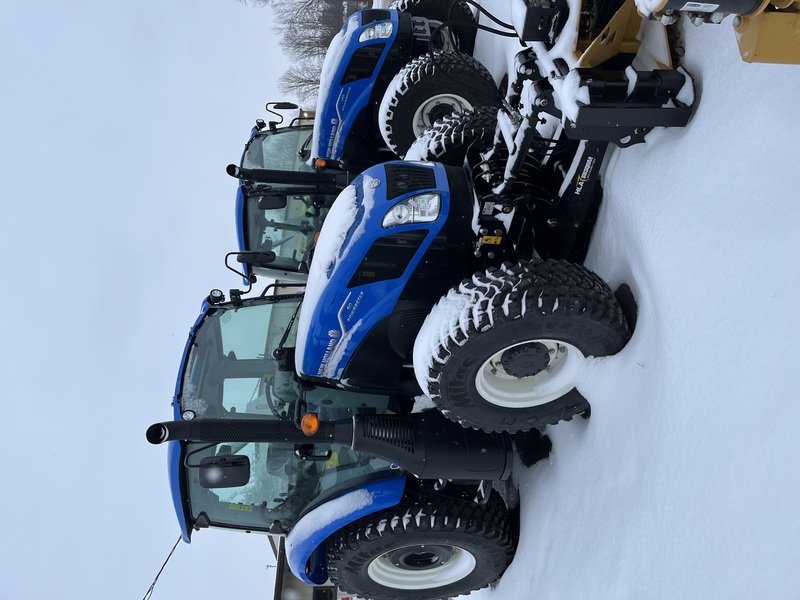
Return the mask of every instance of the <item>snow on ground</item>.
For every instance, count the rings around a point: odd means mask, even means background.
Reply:
[[[614,152],[607,163],[606,196],[587,263],[613,284],[628,283],[639,303],[638,323],[632,340],[619,355],[594,362],[581,387],[593,405],[593,417],[548,428],[555,447],[549,460],[514,474],[519,487],[521,528],[518,555],[496,588],[471,594],[481,600],[517,599],[800,598],[800,435],[793,420],[798,405],[795,378],[799,372],[800,224],[795,177],[800,156],[800,66],[752,65],[741,62],[729,18],[721,26],[685,27],[686,66],[698,81],[699,106],[687,129],[652,132],[649,144]],[[502,67],[509,43],[481,38],[477,50],[491,67]],[[507,9],[498,1],[483,4],[501,15]]]

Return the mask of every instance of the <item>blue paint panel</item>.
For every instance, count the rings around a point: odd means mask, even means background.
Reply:
[[[172,499],[177,518],[178,518],[182,538],[186,543],[190,543],[190,528],[181,495],[180,482],[181,458],[181,443],[176,441],[168,442],[168,474]]]
[[[328,577],[323,543],[332,533],[365,516],[395,506],[400,502],[407,478],[403,475],[398,477],[369,484],[349,491],[339,497],[344,497],[355,491],[364,490],[371,494],[373,498],[372,503],[345,516],[329,522],[325,515],[327,504],[323,504],[300,518],[290,532],[287,541],[286,549],[287,561],[293,574],[302,581],[311,585],[324,583]],[[325,524],[295,543],[292,539],[292,532],[297,530],[304,522],[313,522],[317,519]],[[311,563],[307,570],[310,559]]]
[[[201,310],[200,314],[190,329],[188,337],[181,360],[178,374],[174,391],[173,402],[173,420],[180,420],[182,411],[178,399],[181,393],[183,377],[186,367],[186,363],[198,328],[201,324],[210,308],[205,298],[201,305]]]
[[[383,21],[373,21],[365,25],[361,25],[361,13],[356,13],[360,25],[348,29],[343,39],[339,41],[339,47],[347,46],[339,55],[340,59],[332,76],[329,92],[317,108],[315,126],[319,127],[318,145],[315,156],[338,161],[342,159],[342,152],[346,138],[357,116],[369,103],[369,99],[376,81],[376,74],[380,72],[385,61],[398,35],[398,12],[390,9],[390,20],[393,25],[392,35],[388,38],[359,42],[358,37],[365,29]],[[384,49],[370,78],[361,79],[344,85],[340,85],[354,52],[359,48],[378,44],[385,44]],[[332,46],[328,51],[329,55],[336,56],[336,51]]]
[[[173,503],[179,523],[183,540],[188,543],[190,542],[190,534],[189,517],[185,512],[183,503],[181,499],[180,479],[181,467],[181,442],[171,441],[168,445],[168,477]],[[205,299],[201,306],[201,312],[190,330],[181,360],[173,398],[173,420],[180,420],[182,410],[178,399],[182,389],[182,383],[187,361],[197,329],[204,319],[210,307]]]
[[[361,341],[385,317],[391,313],[413,272],[448,218],[450,203],[449,187],[444,167],[440,164],[430,165],[435,174],[436,187],[417,191],[387,200],[386,174],[383,165],[371,167],[354,181],[360,215],[351,226],[336,266],[331,272],[323,292],[314,307],[304,306],[303,310],[313,309],[312,324],[307,336],[300,371],[307,376],[323,376],[335,380],[347,364]],[[348,289],[347,286],[373,242],[384,236],[403,232],[428,231],[425,238],[401,277],[358,286]],[[411,196],[430,191],[438,192],[442,198],[439,217],[431,223],[403,225],[386,229],[382,225],[383,218],[394,205]],[[372,206],[369,211],[363,210],[365,188],[362,184],[365,175],[380,182],[377,187],[369,189],[369,193],[374,193]],[[351,234],[362,226],[364,230],[354,241]],[[324,227],[322,235],[327,234]]]

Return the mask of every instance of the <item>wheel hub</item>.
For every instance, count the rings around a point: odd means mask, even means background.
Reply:
[[[433,568],[445,563],[451,558],[453,553],[452,549],[446,546],[430,545],[422,545],[402,548],[390,553],[388,558],[395,566],[411,570],[424,570]]]
[[[532,377],[547,369],[550,363],[550,356],[548,348],[543,344],[539,342],[530,342],[513,347],[503,352],[500,363],[507,374],[517,378]]]
[[[439,118],[452,114],[454,112],[464,112],[473,108],[472,104],[464,97],[458,93],[450,92],[446,92],[431,97],[424,101],[416,110],[411,120],[413,132],[415,136],[419,136]]]
[[[430,110],[429,115],[429,119],[431,123],[433,123],[438,120],[446,116],[450,115],[457,110],[457,107],[452,104],[446,102],[437,105]]]

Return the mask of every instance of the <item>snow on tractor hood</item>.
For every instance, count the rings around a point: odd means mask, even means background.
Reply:
[[[368,104],[375,81],[375,74],[379,72],[398,35],[398,12],[393,10],[375,10],[365,9],[352,15],[331,42],[323,61],[316,107],[317,113],[313,128],[312,151],[307,164],[312,164],[317,157],[338,161],[342,159],[344,143],[358,115]],[[353,77],[348,74],[352,61],[367,48],[378,53],[372,76]],[[362,38],[366,31],[382,23],[388,26],[388,35],[377,38]]]
[[[369,214],[375,202],[373,179],[367,172],[360,175],[348,186],[338,196],[328,214],[318,239],[306,286],[306,290],[299,319],[296,349],[296,362],[298,375],[323,375],[323,373],[303,373],[302,369],[307,341],[313,325],[313,316],[327,286],[329,280],[346,258],[355,241],[364,233],[365,227],[364,215]],[[325,376],[330,371],[335,370],[338,363],[335,350],[336,346],[346,347],[347,333],[340,338],[331,337],[331,347],[325,367]],[[348,333],[352,334],[356,328],[352,328]]]
[[[320,86],[316,106],[321,110],[326,104],[338,66],[340,65],[347,50],[350,36],[349,32],[358,28],[359,24],[359,17],[356,13],[346,21],[331,42],[324,58],[320,78]],[[309,160],[310,165],[320,154],[321,128],[322,118],[318,118],[314,121],[312,144],[312,154]],[[330,134],[334,135],[337,129],[333,123],[334,127]],[[335,143],[335,140],[329,140],[328,145]]]

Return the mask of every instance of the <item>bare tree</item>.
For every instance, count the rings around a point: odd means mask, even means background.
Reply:
[[[279,77],[278,82],[279,89],[283,92],[294,96],[305,106],[313,107],[317,100],[317,95],[320,83],[321,66],[321,62],[315,65],[310,62],[302,64],[297,64],[292,66],[284,73]]]
[[[303,103],[316,102],[320,79],[322,61],[329,46],[347,18],[354,11],[369,5],[367,0],[238,0],[240,3],[269,8],[274,15],[272,29],[279,36],[281,48],[293,64],[278,80],[279,89],[283,92],[294,96]]]

